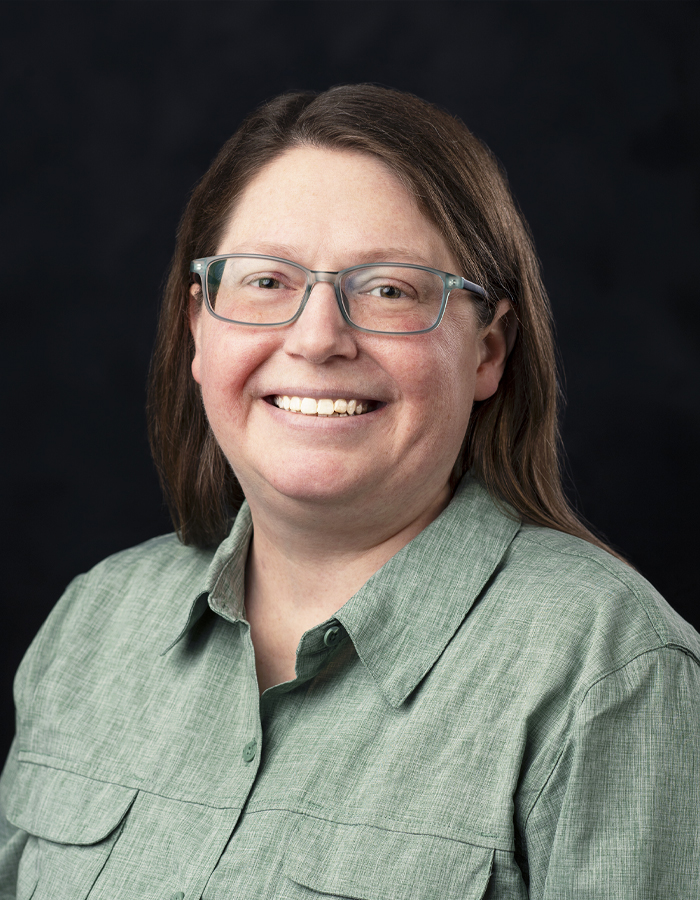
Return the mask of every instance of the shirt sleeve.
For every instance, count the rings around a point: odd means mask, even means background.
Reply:
[[[16,762],[16,739],[12,745],[8,759],[0,780],[0,900],[15,900],[19,862],[28,837],[27,833],[22,831],[11,824],[5,816],[3,800],[6,793],[10,789]]]
[[[622,668],[601,679],[590,688],[574,720],[570,737],[528,818],[524,836],[530,877],[530,897],[539,900],[687,900],[700,897],[700,667],[695,659],[678,647],[665,647],[641,654]]]

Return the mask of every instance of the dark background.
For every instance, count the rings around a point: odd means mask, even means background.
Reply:
[[[2,127],[3,372],[3,619],[0,652],[0,756],[11,739],[11,677],[33,635],[71,578],[111,553],[170,529],[147,446],[143,408],[145,383],[161,288],[184,200],[217,151],[248,110],[284,90],[368,80],[414,92],[459,115],[499,155],[535,236],[556,318],[568,399],[563,429],[570,476],[567,490],[577,507],[697,628],[700,624],[696,590],[700,448],[698,266],[700,119],[700,5],[689,2],[190,2],[25,2],[0,4]]]

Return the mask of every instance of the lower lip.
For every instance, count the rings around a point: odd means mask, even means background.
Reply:
[[[383,414],[387,404],[380,405],[372,411],[350,416],[329,416],[307,415],[300,412],[292,412],[281,409],[272,403],[262,400],[275,419],[281,423],[296,428],[313,428],[334,431],[338,429],[345,431],[361,427],[363,423],[370,424]]]

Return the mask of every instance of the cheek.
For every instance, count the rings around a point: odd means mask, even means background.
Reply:
[[[224,329],[204,335],[193,361],[193,377],[201,385],[203,398],[208,414],[211,407],[218,406],[232,407],[237,405],[244,399],[246,385],[251,376],[273,351],[263,337],[259,338],[254,334],[233,334]]]
[[[406,354],[403,361],[407,383],[411,384],[413,397],[440,415],[453,415],[458,410],[462,410],[467,418],[473,401],[477,363],[475,348],[471,346],[471,334],[449,322],[443,322],[440,328],[425,336],[431,338],[430,344],[422,348],[415,347],[417,352]]]

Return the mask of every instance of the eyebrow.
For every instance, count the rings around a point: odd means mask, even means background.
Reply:
[[[352,259],[343,269],[359,264],[377,262],[404,262],[438,268],[434,260],[428,260],[419,253],[403,248],[384,247],[353,254]],[[226,252],[241,253],[255,253],[283,258],[293,262],[302,262],[303,254],[300,248],[290,245],[263,242],[252,245],[248,245]]]

